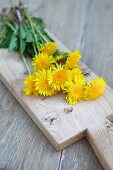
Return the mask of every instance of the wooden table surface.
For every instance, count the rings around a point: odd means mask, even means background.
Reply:
[[[0,170],[101,170],[103,169],[96,157],[92,149],[86,139],[84,139],[63,150],[60,152],[56,152],[49,142],[27,114],[0,80]],[[95,72],[100,76],[104,76],[106,79],[108,84],[113,88],[113,70],[112,72],[113,64],[113,0],[64,0],[25,0],[32,14],[38,16],[42,16],[45,20],[47,24],[47,28],[60,40],[71,50],[78,48],[82,50],[83,56],[83,61]],[[0,7],[11,6],[9,5],[17,3],[17,0],[0,0]]]

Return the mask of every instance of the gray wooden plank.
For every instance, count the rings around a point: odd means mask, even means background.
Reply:
[[[75,166],[77,170],[81,169],[83,166],[85,170],[92,168],[90,167],[95,168],[94,169],[98,167],[99,170],[102,169],[96,157],[91,148],[86,140],[81,141],[69,147],[63,151],[61,156],[60,157],[60,153],[55,151],[51,145],[46,139],[24,110],[21,107],[12,95],[2,83],[0,81],[0,168],[5,169],[16,169],[18,170],[23,169],[27,170],[32,169],[34,170],[39,168],[41,170],[45,169],[44,170],[48,169],[52,170],[57,169],[58,166],[60,170],[63,169],[75,169]]]
[[[96,0],[92,0],[92,1],[90,4],[90,6],[87,13],[87,18],[86,25],[84,31],[84,35],[81,43],[81,48],[83,52],[84,56],[83,61],[96,73],[100,76],[102,76],[106,78],[108,84],[113,88],[113,43],[113,1],[111,0],[99,0],[101,1]]]
[[[71,50],[73,50],[77,48],[80,48],[80,44],[83,32],[84,26],[86,20],[85,15],[86,17],[86,12],[90,1],[88,0],[74,0],[68,1],[70,0],[65,0],[65,2],[61,0],[56,0],[58,1],[53,0],[49,0],[49,1],[42,0],[38,5],[37,11],[35,3],[32,3],[32,1],[29,1],[28,5],[30,10],[33,15],[37,16],[37,15],[42,17],[46,21],[48,30],[50,30],[59,40]],[[32,5],[32,10],[31,8]]]
[[[73,0],[70,1],[66,0],[65,1],[60,0],[54,1],[56,0],[38,0],[37,2],[34,0],[24,0],[27,2],[31,12],[35,15],[41,16],[46,20],[48,29],[54,33],[69,49],[73,50],[76,48],[81,48],[84,56],[83,61],[92,69],[97,73],[106,77],[109,83],[112,87],[113,83],[111,79],[112,75],[111,69],[113,64],[112,57],[112,41],[113,37],[112,32],[112,8],[113,4],[112,0],[104,1],[106,0],[92,0],[88,1],[80,0],[81,1]],[[4,101],[11,104],[5,108],[2,106],[5,109],[10,111],[5,111],[5,120],[3,117],[4,111],[0,109],[0,127],[3,126],[0,135],[0,140],[5,133],[7,134],[7,136],[0,143],[2,143],[0,152],[3,152],[4,156],[0,162],[0,166],[4,167],[7,169],[13,168],[15,167],[19,169],[24,169],[29,168],[36,169],[38,165],[42,169],[48,169],[50,163],[50,168],[54,170],[52,162],[55,163],[55,169],[58,165],[59,158],[60,156],[60,160],[59,169],[73,169],[77,167],[79,169],[102,169],[93,152],[90,146],[86,140],[81,141],[75,144],[63,151],[61,156],[56,152],[52,148],[40,131],[35,126],[33,122],[31,123],[29,119],[25,116],[23,124],[23,114],[26,114],[19,105],[15,100],[11,98],[12,101],[16,102],[15,106],[9,102],[10,98],[5,94],[11,95],[7,90],[3,90],[3,84],[0,88],[0,99],[2,100],[6,95],[8,100]],[[0,1],[1,6],[10,5],[10,0]],[[20,124],[18,132],[17,131],[18,127],[14,128],[17,120]],[[27,134],[31,135],[31,149],[30,151],[29,136],[27,139]],[[13,146],[15,147],[15,140],[17,141],[16,149],[17,148],[18,152],[14,151]],[[40,146],[42,141],[45,149],[40,150]],[[54,155],[55,160],[50,162],[50,155],[53,156]],[[14,111],[11,110],[14,106],[18,108]],[[11,146],[9,149],[7,144],[11,144],[11,141],[13,141]],[[43,158],[44,154],[48,154],[49,151],[49,156],[44,156],[47,158]],[[7,160],[6,158],[7,154],[11,155],[11,159],[9,155]],[[17,1],[12,0],[13,3],[17,3]],[[100,66],[101,61],[104,67]],[[10,125],[12,121],[14,121],[12,126]],[[20,116],[16,117],[17,112]],[[14,130],[11,132],[13,126]],[[23,136],[21,140],[21,133]],[[18,158],[19,162],[15,159]],[[28,162],[30,165],[27,167]],[[12,111],[14,115],[12,117]],[[3,132],[5,128],[5,132],[4,134]],[[29,154],[31,154],[31,159],[29,155]],[[44,161],[45,165],[42,165]],[[26,129],[28,127],[28,132]],[[16,130],[18,133],[16,135]],[[37,152],[39,156],[37,157]],[[28,141],[28,144],[25,143]],[[25,130],[23,127],[25,126]],[[18,145],[20,141],[20,145]],[[108,49],[105,48],[108,47]]]
[[[62,154],[62,158],[61,158],[59,170],[103,170],[103,169],[100,163],[97,159],[95,153],[94,155],[93,151],[91,147],[89,147],[89,144],[86,139],[84,139],[71,146],[66,149],[63,150]]]
[[[37,169],[41,170],[45,169],[50,170],[57,169],[59,163],[60,153],[61,152],[56,152],[55,150],[42,133],[37,127],[20,105],[4,85],[3,85],[0,80],[0,169],[10,170],[33,170]]]

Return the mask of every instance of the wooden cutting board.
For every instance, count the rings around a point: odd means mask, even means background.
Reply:
[[[24,96],[22,91],[23,87],[23,81],[26,74],[26,70],[20,57],[18,53],[10,53],[4,49],[0,49],[0,78],[6,86],[11,92],[19,102],[25,110],[56,149],[59,151],[64,148],[70,145],[83,137],[87,137],[88,140],[101,163],[106,170],[113,170],[113,91],[107,86],[105,93],[103,96],[95,100],[78,103],[77,105],[70,105],[66,103],[64,94],[53,96],[55,97],[44,97]],[[87,72],[86,77],[89,81],[90,80],[97,76],[91,71],[82,63],[80,63],[80,67],[82,68],[84,72]],[[52,35],[55,40],[60,46],[63,50],[66,49],[56,38]]]

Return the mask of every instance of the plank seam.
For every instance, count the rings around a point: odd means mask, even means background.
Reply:
[[[61,163],[62,161],[61,162],[62,158],[63,150],[61,150],[61,153],[58,166],[58,170],[60,170]]]

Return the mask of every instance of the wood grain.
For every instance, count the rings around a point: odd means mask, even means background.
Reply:
[[[111,125],[110,127],[110,121],[105,118],[113,113],[113,111],[111,108],[111,104],[113,107],[113,103],[111,100],[113,96],[113,92],[108,86],[104,95],[98,99],[92,101],[86,102],[82,102],[76,105],[73,105],[73,112],[67,115],[63,113],[64,109],[70,107],[64,100],[64,95],[59,95],[52,97],[44,99],[40,97],[32,97],[34,96],[26,97],[21,91],[23,87],[22,84],[23,78],[24,80],[26,70],[18,54],[16,53],[10,53],[6,50],[0,50],[0,78],[20,103],[30,116],[33,120],[46,136],[57,150],[60,150],[68,146],[76,141],[86,135],[98,158],[106,170],[112,170],[113,164],[111,159],[113,155],[113,130]],[[93,79],[96,75],[92,72],[89,73],[88,80]],[[47,117],[50,119],[54,117],[55,121],[51,123],[51,122],[47,121]],[[83,63],[79,63],[82,69],[87,69]],[[56,38],[55,37],[55,41],[58,42]],[[46,116],[46,121],[44,120]],[[85,132],[87,128],[87,133]],[[64,49],[64,46],[61,47]]]
[[[92,150],[89,146],[88,142],[85,140],[78,142],[70,147],[64,150],[62,154],[55,151],[54,149],[34,123],[28,115],[8,90],[2,83],[0,80],[0,169],[3,170],[11,170],[15,169],[20,170],[37,170],[37,166],[41,170],[58,170],[56,169],[68,170],[69,168],[72,170],[81,170],[82,166],[86,170],[93,169],[95,170],[95,167],[98,167],[98,170],[102,170],[103,169],[100,164],[97,160],[96,156],[93,154]]]
[[[51,4],[51,1],[39,0],[36,2],[30,0],[28,3],[31,11],[32,11],[32,13],[36,15],[40,13],[41,17],[43,14],[43,18],[46,18],[48,28],[60,39],[70,48],[68,49],[75,49],[75,47],[77,47],[81,46],[84,56],[83,60],[94,70],[100,75],[106,76],[106,78],[111,87],[113,87],[112,78],[112,49],[110,45],[112,42],[113,37],[112,30],[112,7],[113,3],[112,0],[105,1],[100,0],[100,1],[96,0],[91,1],[90,5],[88,5],[87,6],[87,1],[79,0],[81,1],[65,1],[65,8],[63,1],[59,0],[58,0],[56,4],[54,0]],[[81,155],[84,155],[83,157],[79,157],[80,161],[81,159],[81,164],[86,163],[87,168],[85,169],[92,169],[90,168],[89,168],[91,163],[95,160],[95,157],[91,158],[93,159],[88,158],[87,160],[85,159],[84,149],[80,151]],[[75,151],[76,144],[75,144],[70,148],[72,149],[65,149],[68,151],[64,154],[71,155],[74,149]],[[74,159],[73,161],[69,155],[68,162],[66,158],[65,165],[65,166],[75,162],[75,161]],[[10,4],[8,0],[5,0],[1,2],[1,0],[0,1],[1,7]],[[80,146],[85,148],[86,147],[90,149],[88,145],[87,146],[85,142],[79,142],[78,148]],[[106,68],[101,66],[101,61],[105,62],[107,67]],[[99,25],[98,29],[94,29],[96,25],[96,21],[98,21],[97,24],[101,23],[103,23]],[[94,163],[93,168],[98,169],[99,165],[100,164],[95,165]],[[104,35],[104,44],[103,42],[102,35]],[[99,43],[100,44],[96,45],[96,41],[97,43],[99,38]],[[97,69],[96,65],[98,61],[98,67]],[[74,22],[71,22],[71,21],[73,17]],[[85,29],[85,33],[87,32],[87,36],[84,32],[84,28]],[[82,39],[84,43],[80,43]],[[110,42],[108,46],[106,42]],[[104,54],[106,55],[103,55],[103,48],[104,50]],[[102,60],[99,60],[100,56]],[[62,16],[62,21],[61,18],[61,17],[58,16]],[[94,51],[92,49],[95,47]],[[92,30],[93,28],[93,33],[92,34]],[[67,37],[67,33],[68,35],[68,40]],[[79,43],[76,42],[79,40]],[[14,3],[16,2],[18,1],[14,1]],[[89,8],[85,8],[87,7],[89,6]],[[47,15],[49,12],[49,16]],[[103,30],[103,26],[104,24],[104,28]],[[89,154],[87,151],[87,155]],[[106,34],[103,33],[106,32]],[[79,168],[81,168],[80,165]],[[78,31],[81,30],[80,32]]]
[[[65,114],[64,109],[68,109],[70,107],[66,102],[64,99],[64,95],[56,95],[56,97],[51,97],[45,98],[38,96],[40,97],[31,97],[26,96],[22,93],[23,83],[22,83],[25,77],[26,69],[23,64],[23,63],[20,58],[20,56],[16,53],[10,53],[9,54],[7,50],[0,50],[0,78],[4,83],[6,86],[12,93],[28,113],[33,120],[35,122],[45,135],[51,142],[57,150],[60,150],[72,143],[80,139],[84,136],[86,129],[81,125],[77,123],[76,117],[71,117]],[[51,124],[51,119],[53,120]]]
[[[106,79],[108,84],[113,88],[113,70],[112,72],[113,64],[113,50],[112,46],[113,42],[113,35],[112,31],[113,27],[113,1],[111,0],[105,1],[107,0],[101,0],[97,2],[98,1],[93,0],[92,2],[91,0],[90,6],[88,9],[87,14],[88,20],[86,21],[86,25],[84,31],[84,33],[81,44],[81,48],[83,52],[85,57],[83,59],[84,62],[95,72],[100,76],[104,76]]]
[[[18,170],[22,169],[29,170],[34,169],[32,170],[38,169],[42,170],[45,169],[50,170],[57,169],[57,168],[59,161],[60,156],[60,152],[56,152],[49,142],[46,139],[28,115],[22,108],[12,95],[5,87],[0,81],[0,169],[5,170]]]
[[[102,170],[103,169],[100,164],[98,160],[97,162],[96,155],[93,154],[91,146],[89,149],[89,144],[86,139],[84,139],[79,142],[78,142],[67,148],[62,151],[62,156],[60,162],[60,166],[59,170],[83,170],[81,169],[86,170],[95,170],[95,166],[98,170]],[[85,161],[82,161],[83,160]],[[91,161],[92,160],[94,161]]]

